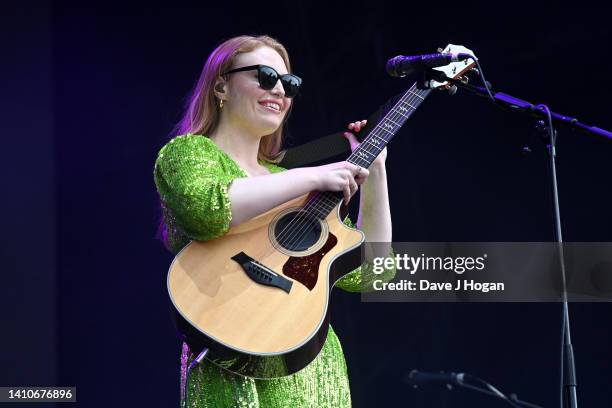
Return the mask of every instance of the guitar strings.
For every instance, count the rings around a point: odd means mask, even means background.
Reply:
[[[332,198],[330,201],[328,192],[323,192],[324,200],[317,200],[321,196],[321,192],[317,192],[308,202],[298,214],[284,228],[279,234],[276,243],[272,245],[276,250],[280,246],[284,239],[289,238],[287,246],[292,246],[302,242],[311,224],[310,219],[309,209],[322,210],[323,219],[338,203]],[[399,100],[391,110],[391,115],[377,124],[370,134],[387,142],[390,140],[385,137],[375,133],[380,129],[393,136],[395,133],[385,129],[380,125],[389,119],[396,126],[395,131],[399,129],[424,99],[428,95],[429,91],[415,92],[416,84],[413,84],[409,89]],[[359,165],[363,165],[367,164],[367,159],[358,156],[359,149],[351,153],[347,161]],[[373,144],[369,137],[358,148],[364,147],[360,150],[364,150],[375,158],[380,152],[375,155],[368,147],[369,143],[374,149],[378,149],[378,146]],[[397,108],[402,103],[406,104],[413,109],[406,115],[402,114]],[[286,237],[287,232],[292,235]],[[418,106],[412,106],[411,102]],[[359,163],[359,161],[364,161],[364,163]]]
[[[312,224],[312,218],[317,219],[317,214],[311,214],[312,210],[320,213],[323,219],[339,204],[334,201],[343,199],[336,196],[329,198],[330,192],[316,192],[289,223],[279,233],[275,243],[272,245],[274,249],[278,249],[286,239],[286,246],[293,247],[297,244],[301,244]],[[394,135],[416,109],[429,93],[429,90],[417,90],[415,82],[391,109],[391,114],[378,123],[370,133],[370,136],[389,142],[390,138],[384,136],[388,134]],[[373,143],[372,137],[367,137],[354,152],[352,152],[347,161],[363,167],[369,163],[360,153],[364,151],[375,159],[381,151],[378,145]],[[408,114],[403,114],[399,108],[403,104],[407,105],[412,109],[402,108]],[[393,131],[385,129],[382,124],[390,126]],[[380,135],[375,132],[381,131],[385,133]],[[390,121],[394,125],[389,125],[386,121]]]
[[[414,92],[414,84],[400,99],[393,109],[391,115],[379,123],[371,133],[371,135],[387,142],[390,141],[383,136],[377,135],[376,132],[379,128],[393,136],[395,134],[381,126],[386,120],[390,121],[396,126],[395,131],[399,129],[416,108],[408,102],[414,103],[421,98],[421,102],[428,93],[424,91],[422,96]],[[292,225],[288,224],[287,227],[299,227],[297,228],[285,228],[279,235],[279,239],[285,230],[289,229],[289,232],[294,232],[287,246],[293,246],[302,242],[311,224],[308,216],[304,215],[299,215],[291,221],[297,221]],[[359,146],[364,148],[351,153],[351,156],[346,160],[358,165],[363,165],[367,164],[367,160],[363,157],[359,157],[359,153],[364,150],[374,158],[380,153],[380,150],[375,154],[369,149],[368,144],[376,150],[380,149],[368,138]],[[319,200],[314,202],[314,206],[312,205],[313,199],[306,204],[305,209],[302,213],[307,212],[308,207],[318,210],[322,209],[325,211],[322,215],[326,216],[338,203],[331,201]],[[402,102],[406,103],[413,109],[408,116],[402,114],[395,108]],[[412,96],[404,100],[409,93]],[[322,196],[327,199],[330,194]],[[361,161],[365,163],[358,163]]]
[[[388,133],[393,133],[380,126],[384,121],[388,120],[398,127],[394,130],[397,131],[409,117],[409,115],[417,109],[408,102],[414,103],[421,98],[421,102],[428,93],[424,91],[422,96],[414,92],[415,85],[413,85],[402,97],[393,108],[390,117],[380,122],[371,133],[372,136],[388,142],[389,140],[383,136],[377,135],[378,127]],[[304,228],[308,228],[309,220],[301,223],[297,222],[291,227],[299,227],[297,230],[293,228],[293,239],[289,243],[291,246],[301,242],[305,236]],[[322,209],[326,211],[323,215],[329,214],[329,212],[338,204],[333,202],[327,202],[323,201],[319,201],[320,205],[315,202],[315,209],[317,210]],[[364,146],[363,150],[364,150],[375,158],[380,152],[375,154],[369,149],[368,144],[376,150],[380,149],[368,137],[360,146]],[[347,160],[348,161],[358,165],[363,165],[367,164],[366,159],[358,156],[358,152],[356,149]],[[408,116],[402,114],[395,108],[402,103],[401,102],[407,103],[413,109]],[[312,199],[305,206],[306,212],[308,207],[312,208]],[[405,100],[404,99],[408,94],[412,95]],[[397,123],[398,119],[402,123]],[[360,161],[364,161],[364,163],[359,163]],[[303,219],[307,216],[303,216],[301,218]],[[326,205],[329,204],[329,209]],[[280,239],[282,233],[279,236]]]

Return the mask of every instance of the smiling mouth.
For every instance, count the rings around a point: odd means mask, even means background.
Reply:
[[[264,107],[267,110],[275,113],[279,113],[281,112],[280,105],[276,103],[270,102],[263,102],[259,104]]]

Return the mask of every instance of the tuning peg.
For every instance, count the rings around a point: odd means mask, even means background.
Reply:
[[[465,76],[463,76],[459,78],[462,83],[467,84],[469,81],[469,77]]]
[[[477,74],[475,75],[480,75],[480,71],[476,68],[472,68],[470,71],[470,73]]]
[[[445,50],[444,49],[439,47],[438,49],[437,47],[437,52],[440,53],[441,53]]]
[[[452,85],[447,88],[449,95],[455,95],[458,89],[456,85]]]

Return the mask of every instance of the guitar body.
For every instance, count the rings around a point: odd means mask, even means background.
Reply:
[[[178,327],[193,352],[198,353],[205,347],[209,349],[207,358],[216,364],[234,373],[255,378],[274,378],[292,374],[302,369],[316,357],[325,342],[328,330],[330,292],[336,280],[360,265],[360,250],[364,237],[362,232],[348,227],[340,220],[339,204],[323,219],[309,221],[299,217],[299,212],[307,201],[308,194],[286,203],[230,230],[227,234],[217,239],[205,242],[193,241],[175,257],[168,274],[168,288],[172,304],[176,313]],[[280,287],[270,286],[258,281],[262,274],[251,276],[245,271],[245,256],[276,273],[284,282]],[[298,245],[282,238],[296,224],[299,231],[309,231]]]

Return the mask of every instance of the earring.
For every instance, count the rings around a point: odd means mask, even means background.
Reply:
[[[221,98],[219,101],[219,108],[222,109],[224,104],[224,102]]]

